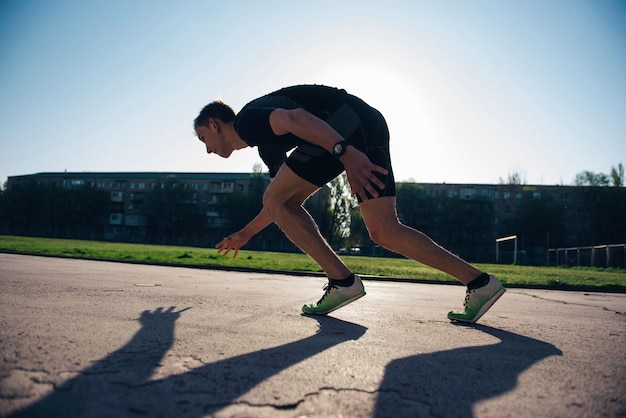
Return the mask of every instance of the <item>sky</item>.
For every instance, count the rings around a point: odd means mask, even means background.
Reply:
[[[10,176],[48,172],[152,171],[161,172],[251,172],[260,161],[255,147],[235,152],[228,160],[206,153],[191,124],[204,105],[220,97],[237,111],[252,99],[285,86],[299,84],[324,84],[347,89],[384,113],[390,129],[392,159],[396,180],[426,183],[498,183],[516,172],[526,184],[570,185],[579,171],[606,173],[626,160],[626,0],[384,0],[249,1],[69,0],[0,0],[0,185]]]

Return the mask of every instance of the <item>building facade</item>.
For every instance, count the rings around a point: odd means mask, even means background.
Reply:
[[[624,244],[626,240],[626,188],[620,187],[558,186],[498,184],[407,184],[399,183],[398,210],[400,218],[408,224],[424,231],[436,241],[467,259],[477,262],[495,262],[497,240],[504,237],[517,236],[518,263],[537,265],[554,264],[554,250],[558,248],[575,248],[613,245],[611,251],[615,252],[613,265],[624,268]],[[506,241],[499,246],[505,250],[499,254],[508,257],[505,261],[513,261],[513,242]],[[412,213],[418,213],[419,220],[409,220]],[[404,202],[403,191],[409,196],[409,202]]]
[[[232,225],[232,216],[224,211],[227,201],[240,197],[240,206],[248,207],[243,197],[260,197],[269,183],[269,176],[262,174],[240,173],[161,173],[157,172],[117,173],[69,173],[60,173],[42,173],[9,177],[7,183],[7,192],[30,185],[49,189],[94,190],[106,195],[106,218],[102,223],[101,234],[96,234],[96,239],[119,241],[204,245],[214,240]],[[11,229],[11,225],[5,225],[5,229]]]
[[[2,233],[9,234],[183,245],[212,246],[222,238],[244,226],[261,208],[262,195],[269,182],[268,174],[257,173],[173,173],[143,172],[109,173],[42,173],[9,177],[4,195],[2,214]],[[520,264],[544,265],[550,262],[550,249],[626,243],[626,188],[569,186],[408,183],[398,183],[398,215],[403,222],[426,233],[440,244],[472,262],[513,262],[513,244],[507,241],[498,246],[500,259],[496,261],[496,239],[516,235],[516,261]],[[295,247],[275,228],[269,228],[250,242],[248,248],[263,250],[294,251]],[[329,210],[328,189],[324,189],[306,205],[313,215]],[[28,187],[32,188],[29,199],[18,196],[20,190],[28,195]],[[31,196],[38,194],[47,196],[39,200]],[[62,206],[52,205],[51,201],[64,202]],[[55,196],[54,190],[65,193]],[[373,250],[362,254],[382,252]],[[363,242],[364,249],[371,245]]]

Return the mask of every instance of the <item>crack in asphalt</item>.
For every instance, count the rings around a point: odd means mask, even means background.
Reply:
[[[611,309],[604,306],[599,306],[591,304],[583,303],[577,303],[569,302],[561,300],[549,298],[537,295],[533,295],[526,293],[522,291],[511,291],[509,288],[509,292],[541,300],[551,302],[559,303],[567,305],[578,306],[582,306],[591,308],[600,309],[606,311],[613,312],[620,315],[626,315],[626,312],[622,312]]]

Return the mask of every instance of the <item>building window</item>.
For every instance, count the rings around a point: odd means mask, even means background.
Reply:
[[[470,199],[475,196],[475,190],[470,188],[463,188],[461,191],[462,196],[466,199]]]
[[[234,182],[223,182],[222,185],[222,189],[221,191],[225,193],[232,193],[234,190]]]
[[[63,185],[67,187],[82,187],[85,183],[85,181],[83,180],[64,180]]]
[[[110,214],[109,223],[112,225],[121,225],[122,223],[122,214],[120,213],[112,213]]]
[[[115,191],[111,192],[111,201],[114,202],[122,202],[123,198],[123,192],[119,191]]]
[[[478,196],[486,198],[493,198],[493,192],[491,189],[485,188],[480,188],[482,189],[478,189]]]

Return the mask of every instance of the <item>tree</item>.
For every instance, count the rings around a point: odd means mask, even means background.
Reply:
[[[170,180],[159,185],[146,194],[144,208],[147,224],[148,240],[165,243],[171,242],[176,243],[175,239],[184,239],[188,242],[192,242],[192,238],[197,238],[199,232],[203,230],[205,219],[204,215],[198,211],[198,206],[195,201],[193,193],[185,190],[181,182]]]
[[[515,234],[519,236],[522,249],[526,250],[529,263],[536,263],[545,258],[546,246],[556,246],[563,245],[565,228],[563,218],[565,209],[561,205],[557,203],[553,195],[549,194],[540,194],[531,188],[526,188],[523,193],[519,209],[511,227],[511,234]]]
[[[588,214],[589,230],[588,241],[583,244],[588,245],[613,244],[623,243],[626,236],[626,218],[624,214],[626,207],[626,192],[623,188],[609,187],[585,187],[582,192],[583,198],[584,212]]]
[[[577,174],[574,180],[574,184],[577,186],[587,186],[604,187],[608,186],[619,187],[624,187],[624,167],[622,163],[620,163],[615,167],[611,168],[610,174],[600,173],[595,173],[591,171],[583,171]]]
[[[485,258],[485,254],[480,254],[478,249],[490,246],[493,238],[493,216],[494,206],[491,200],[478,197],[471,199],[461,199],[455,194],[442,193],[437,190],[430,190],[419,184],[405,183],[398,183],[397,188],[397,209],[400,220],[407,225],[423,232],[445,247],[465,257],[470,257],[476,260]]]
[[[329,241],[331,245],[335,243],[335,247],[340,247],[344,239],[349,235],[350,227],[350,217],[352,208],[356,206],[355,198],[351,196],[346,174],[344,172],[330,182],[330,202],[329,209],[331,216],[330,215]]]
[[[610,183],[609,177],[603,173],[595,173],[591,171],[584,171],[577,174],[574,181],[576,186],[608,186]]]
[[[351,209],[350,218],[349,234],[345,241],[346,247],[371,247],[373,243],[370,237],[359,208],[355,206]]]
[[[500,184],[517,185],[523,185],[527,183],[526,177],[525,173],[521,170],[516,170],[518,171],[513,171],[509,173],[507,178],[505,181],[504,179],[500,177],[499,182]]]
[[[404,182],[396,184],[397,194],[397,200],[396,205],[399,219],[405,224],[423,231],[430,234],[433,230],[427,229],[432,225],[433,202],[429,195],[429,191],[417,183]]]
[[[110,202],[110,194],[101,190],[97,190],[92,187],[86,186],[77,188],[61,189],[56,190],[61,193],[61,200],[65,202],[64,218],[66,222],[64,228],[70,236],[77,238],[93,238],[102,236],[104,228],[108,221]]]
[[[108,193],[94,189],[88,186],[74,188],[51,186],[31,181],[22,184],[18,184],[2,193],[2,198],[0,210],[3,218],[3,230],[13,234],[55,237],[80,238],[97,238],[101,237],[106,224],[110,200]]]
[[[350,196],[350,191],[345,172],[334,179],[326,186],[318,191],[306,201],[305,206],[306,209],[317,224],[321,233],[333,248],[339,248],[343,246],[343,241],[350,235],[350,212],[352,207],[356,206],[356,199]]]
[[[622,163],[619,163],[617,167],[612,167],[610,175],[611,177],[612,183],[614,187],[624,187],[624,167]]]

